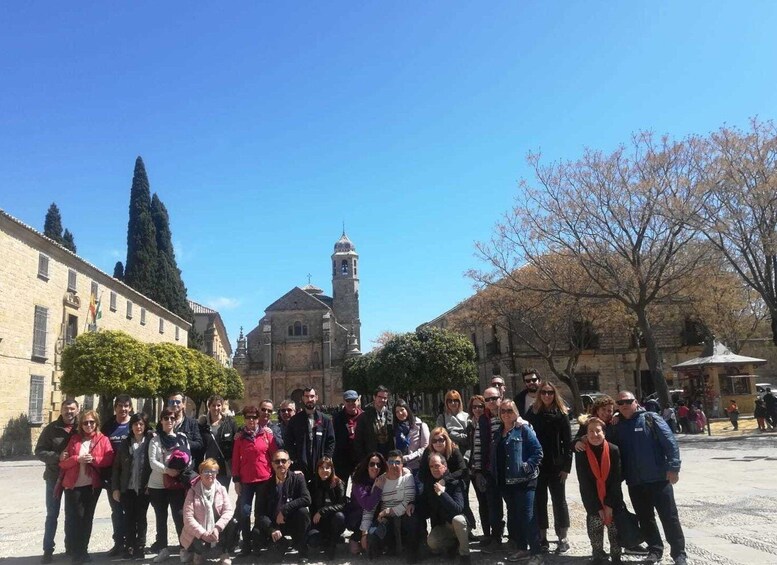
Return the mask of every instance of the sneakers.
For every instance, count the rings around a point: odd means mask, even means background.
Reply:
[[[568,552],[570,549],[570,545],[567,538],[563,538],[558,541],[557,550],[556,548],[556,553],[560,554]]]
[[[224,553],[220,556],[219,563],[221,565],[232,565],[232,562],[231,557],[228,553]]]
[[[121,555],[124,551],[124,548],[122,544],[116,543],[107,553],[108,558],[109,557],[117,557]]]
[[[661,555],[655,552],[651,551],[647,555],[644,562],[653,565],[661,561]]]
[[[153,562],[156,563],[160,563],[165,561],[170,557],[170,553],[169,549],[165,547],[161,549],[156,557],[154,557]]]
[[[149,548],[150,553],[159,553],[165,546],[166,545],[162,545],[159,541],[155,541]]]
[[[531,554],[529,550],[519,550],[507,556],[506,560],[510,562],[515,562],[523,560],[529,558]]]
[[[687,559],[685,555],[679,555],[675,557],[674,558],[674,564],[677,565],[687,565]]]
[[[540,540],[540,549],[541,553],[549,553],[549,543],[547,539],[546,538]]]

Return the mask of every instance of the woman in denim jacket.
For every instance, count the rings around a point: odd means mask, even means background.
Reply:
[[[539,565],[545,562],[541,553],[538,525],[534,510],[534,500],[540,463],[543,456],[542,448],[535,433],[529,424],[519,416],[518,409],[512,400],[502,400],[499,410],[502,425],[495,434],[491,446],[492,461],[497,472],[497,483],[507,506],[507,526],[509,536],[517,546],[517,551],[507,557],[508,561],[514,562],[530,557],[527,565]]]

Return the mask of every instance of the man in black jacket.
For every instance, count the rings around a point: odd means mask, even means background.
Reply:
[[[309,483],[315,476],[316,462],[323,456],[333,458],[335,449],[335,436],[331,417],[323,413],[317,407],[317,392],[312,388],[304,388],[303,393],[304,409],[296,414],[290,421],[287,428],[288,438],[284,437],[285,447],[291,455],[294,471],[301,471]]]
[[[429,457],[429,468],[431,473],[422,484],[422,490],[419,502],[422,517],[430,519],[431,529],[427,539],[428,547],[435,553],[446,552],[452,556],[458,549],[459,563],[463,565],[470,563],[469,537],[469,528],[467,519],[464,513],[465,505],[463,484],[458,480],[452,478],[448,472],[446,460],[442,455],[435,453]]]
[[[133,410],[131,398],[126,393],[115,396],[114,403],[114,415],[105,422],[101,429],[101,433],[108,437],[114,452],[117,453],[122,442],[128,437],[131,432],[129,423]],[[108,553],[109,558],[121,555],[124,551],[125,533],[124,529],[125,517],[124,509],[121,503],[113,499],[111,493],[112,467],[106,467],[101,472],[103,485],[108,495],[108,499],[111,510],[111,518],[113,530],[113,538],[114,544]]]
[[[185,413],[186,397],[179,391],[175,391],[168,395],[167,408],[173,411],[176,418],[173,428],[175,432],[182,432],[187,436],[195,467],[202,461],[203,451],[203,443],[199,428],[199,424],[195,419],[187,417]]]
[[[369,454],[376,451],[380,452],[384,457],[395,448],[395,442],[391,416],[388,406],[390,392],[385,386],[380,385],[374,390],[373,403],[365,408],[363,414],[358,420],[354,437],[354,448],[357,461],[361,461]]]
[[[288,451],[278,449],[273,456],[272,463],[274,474],[274,479],[268,488],[265,496],[261,501],[254,533],[255,538],[269,538],[273,549],[283,555],[286,548],[283,538],[286,534],[291,536],[294,548],[299,552],[299,559],[306,560],[308,552],[306,536],[310,523],[309,507],[311,503],[311,496],[307,487],[304,477],[289,470],[292,463]],[[255,539],[255,546],[263,545],[263,539]]]
[[[61,410],[61,415],[53,422],[44,427],[38,439],[34,452],[37,458],[46,464],[43,477],[46,485],[45,495],[46,507],[46,514],[43,544],[43,556],[40,563],[52,563],[55,544],[55,538],[61,504],[61,498],[55,498],[54,489],[60,473],[59,464],[60,455],[67,445],[71,435],[75,429],[79,406],[77,400],[71,399],[62,401]],[[68,549],[68,540],[64,539],[66,550]]]
[[[358,393],[353,390],[348,390],[343,393],[344,407],[333,416],[333,426],[335,434],[335,451],[334,462],[336,475],[343,481],[346,487],[350,476],[358,464],[354,442],[356,427],[359,419],[363,413],[360,406],[360,399]]]
[[[537,393],[542,384],[541,377],[539,371],[533,368],[529,368],[522,372],[522,376],[525,388],[515,396],[514,400],[521,417],[525,419],[529,408],[534,402],[537,396]]]

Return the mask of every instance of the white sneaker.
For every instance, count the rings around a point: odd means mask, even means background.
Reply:
[[[170,556],[170,552],[168,548],[162,548],[156,557],[154,557],[153,562],[156,563],[160,563],[166,561]]]
[[[181,563],[189,563],[193,561],[194,555],[187,550],[183,548],[182,548],[180,552],[180,559]]]

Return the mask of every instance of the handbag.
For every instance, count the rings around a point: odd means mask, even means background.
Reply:
[[[617,531],[617,537],[621,547],[631,548],[637,546],[646,541],[644,536],[640,528],[637,516],[628,510],[626,506],[622,505],[621,507],[613,512],[613,518]]]

